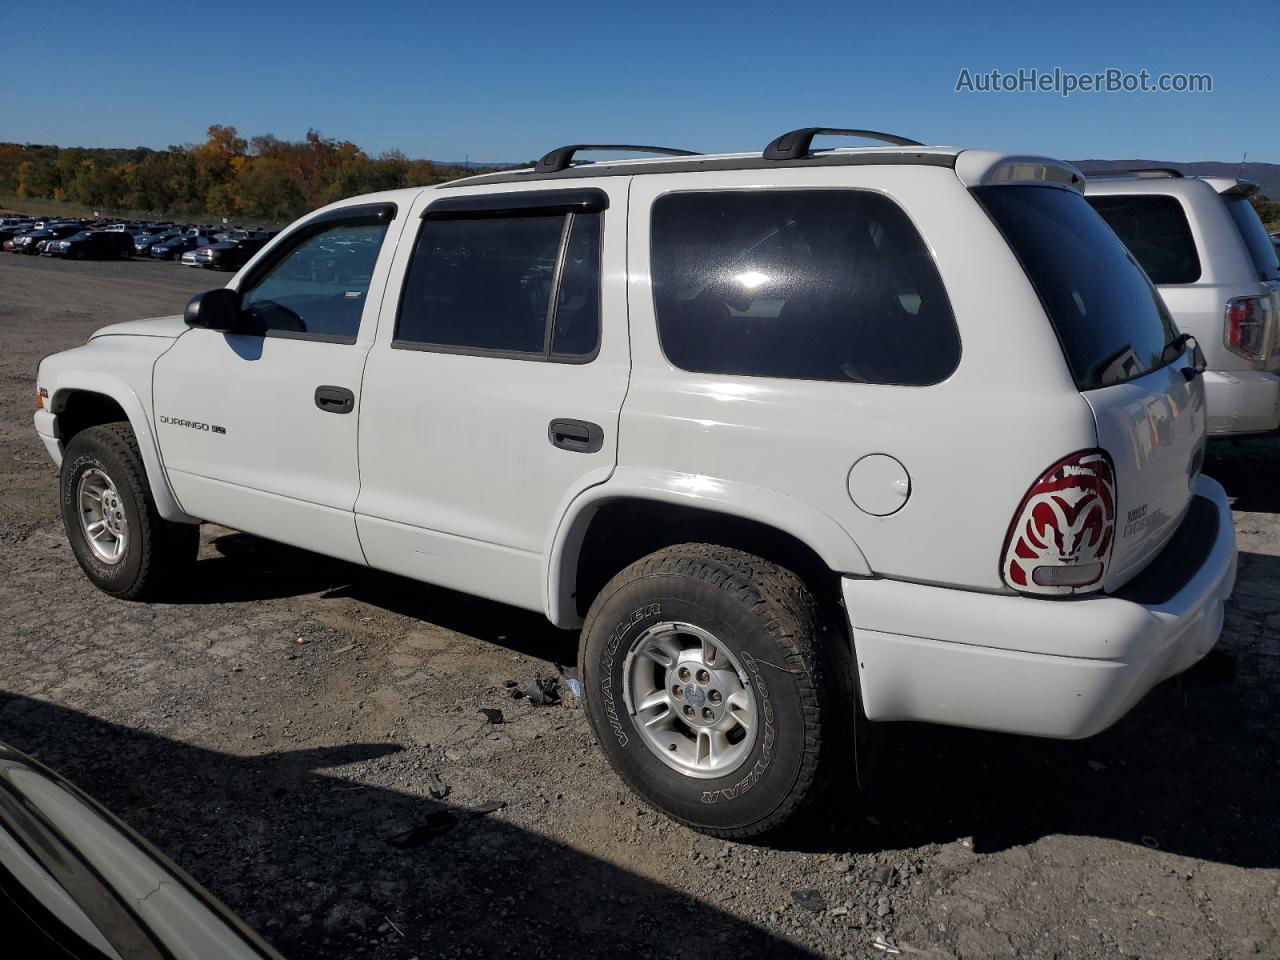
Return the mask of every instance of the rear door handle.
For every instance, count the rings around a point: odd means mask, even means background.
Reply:
[[[351,390],[341,387],[329,385],[321,385],[316,388],[314,396],[315,404],[321,411],[338,414],[346,414],[353,411],[355,399],[354,394]]]
[[[553,446],[574,452],[591,453],[599,451],[603,447],[604,435],[603,429],[595,423],[573,419],[555,419],[548,426],[548,437]]]

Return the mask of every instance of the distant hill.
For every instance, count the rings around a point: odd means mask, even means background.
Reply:
[[[1077,166],[1087,171],[1092,171],[1144,167],[1173,168],[1186,175],[1240,177],[1258,182],[1262,193],[1272,200],[1280,200],[1280,164],[1249,162],[1242,165],[1237,162],[1223,162],[1207,161],[1184,163],[1156,160],[1104,160],[1092,159],[1071,161]]]

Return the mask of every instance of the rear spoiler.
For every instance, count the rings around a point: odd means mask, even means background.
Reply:
[[[958,177],[966,187],[1005,185],[1058,185],[1083,193],[1085,180],[1084,174],[1070,163],[1042,156],[1026,155],[1013,155],[981,150],[965,150],[958,154],[955,161],[955,170]]]
[[[1246,180],[1238,179],[1225,188],[1218,188],[1216,183],[1214,185],[1220,195],[1227,196],[1240,196],[1249,197],[1259,192],[1260,186],[1257,182]]]

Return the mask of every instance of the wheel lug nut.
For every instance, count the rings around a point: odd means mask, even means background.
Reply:
[[[686,682],[690,679],[690,672],[687,667],[681,667],[678,672],[678,676],[681,681]]]
[[[683,699],[683,689],[677,685],[672,687],[672,695],[677,699]]]
[[[718,690],[712,690],[709,694],[709,699],[712,704],[718,704],[722,702],[722,696]]]
[[[685,705],[683,709],[684,714],[689,717],[695,716],[695,712],[693,708],[689,705]]]
[[[702,711],[703,719],[707,721],[711,721],[715,719],[714,714],[710,709],[704,707]]]
[[[697,673],[697,682],[704,684],[709,683],[711,678],[709,672],[705,670],[699,670]]]

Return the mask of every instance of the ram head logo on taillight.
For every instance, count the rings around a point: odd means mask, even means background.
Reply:
[[[1115,536],[1116,497],[1114,472],[1107,454],[1097,449],[1073,454],[1050,467],[1031,487],[1016,513],[1007,536],[1002,565],[1002,577],[1009,586],[1021,592],[1044,594],[1067,594],[1100,585]]]

